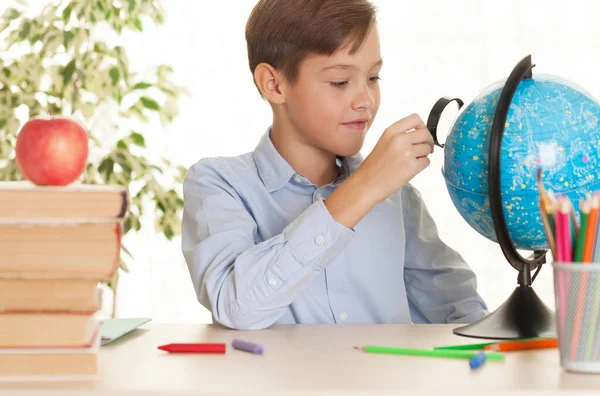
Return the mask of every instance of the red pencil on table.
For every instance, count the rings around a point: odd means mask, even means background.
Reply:
[[[170,353],[203,353],[224,354],[226,351],[226,344],[222,343],[173,343],[165,345],[159,346],[158,345],[158,349],[166,351]]]

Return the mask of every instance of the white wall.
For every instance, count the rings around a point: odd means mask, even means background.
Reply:
[[[600,81],[596,71],[600,66],[598,4],[591,1],[464,0],[460,1],[431,0],[413,1],[379,0],[374,2],[379,9],[379,26],[384,60],[381,109],[363,148],[363,154],[367,155],[387,125],[410,113],[417,112],[425,119],[434,102],[442,95],[456,95],[468,102],[485,86],[508,75],[516,63],[527,54],[532,54],[537,67],[533,71],[559,75],[583,85],[593,94],[600,98]],[[146,131],[152,151],[161,152],[187,166],[204,156],[235,155],[252,150],[270,122],[269,106],[258,97],[247,65],[244,25],[255,0],[205,1],[170,0],[166,4],[166,24],[156,28],[149,26],[142,36],[127,34],[125,42],[133,67],[141,69],[164,62],[175,67],[177,80],[191,92],[181,100],[181,115],[166,133],[153,126]],[[122,276],[119,292],[118,316],[151,316],[155,321],[208,322],[211,316],[197,303],[180,250],[180,238],[170,243],[155,234],[150,223],[140,234],[126,237],[126,243],[134,250],[137,260],[132,264],[131,273]],[[516,272],[506,263],[498,245],[488,241],[470,228],[454,208],[447,193],[440,170],[443,159],[442,151],[436,150],[430,167],[414,180],[438,225],[442,239],[461,253],[478,275],[480,292],[493,310],[508,297],[516,284]],[[543,269],[534,285],[538,293],[549,306],[554,307],[551,267]]]

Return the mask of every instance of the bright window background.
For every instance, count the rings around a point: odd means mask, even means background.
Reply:
[[[456,2],[437,0],[414,1],[375,0],[379,13],[379,28],[385,67],[381,74],[382,104],[362,151],[366,157],[386,127],[410,113],[417,112],[425,120],[435,100],[444,95],[458,96],[468,103],[486,86],[507,76],[518,61],[530,53],[537,65],[533,72],[559,75],[583,86],[595,96],[600,98],[600,53],[597,40],[600,36],[599,3],[590,1],[573,1],[463,0]],[[180,117],[165,131],[158,125],[151,125],[144,131],[149,147],[155,155],[164,155],[187,167],[203,157],[238,155],[252,150],[271,121],[269,105],[259,98],[248,69],[243,27],[256,0],[204,1],[165,0],[166,24],[157,27],[147,24],[143,34],[127,34],[121,37],[129,55],[132,68],[141,71],[156,64],[167,63],[174,67],[177,81],[190,92],[180,101]],[[157,322],[211,322],[211,316],[197,301],[180,249],[180,237],[171,242],[154,232],[151,222],[147,222],[140,233],[127,236],[125,241],[136,257],[129,273],[122,276],[119,285],[118,316],[150,316]],[[478,276],[479,290],[491,309],[497,308],[510,294],[516,285],[516,272],[505,260],[499,246],[489,241],[470,228],[452,205],[441,174],[443,155],[438,148],[432,158],[432,165],[414,180],[437,224],[442,239],[462,254]],[[536,291],[550,307],[554,307],[551,266],[542,269],[534,285]]]

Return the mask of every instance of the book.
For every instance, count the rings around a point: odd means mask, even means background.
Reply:
[[[37,186],[27,181],[9,181],[0,183],[0,218],[10,219],[85,218],[123,218],[127,212],[129,200],[128,192],[125,186],[115,185],[74,184],[67,186]]]
[[[81,313],[69,312],[59,313],[30,312],[26,313],[0,313],[0,348],[29,348],[33,347],[44,348],[57,347],[61,348],[68,347],[81,347],[87,345],[92,338],[93,334],[98,331],[100,325],[91,313]]]
[[[94,379],[97,374],[98,365],[97,358],[100,342],[100,337],[98,329],[90,341],[86,345],[76,348],[22,348],[0,349],[0,381],[59,381],[85,379]]]
[[[108,344],[117,339],[131,332],[140,326],[150,321],[152,318],[115,318],[111,319],[106,319],[101,321],[101,346]]]
[[[0,219],[0,276],[4,278],[45,278],[110,280],[117,269],[120,257],[122,221],[114,219],[102,220],[76,220],[50,221],[25,223]]]
[[[86,313],[94,312],[101,308],[101,300],[102,292],[96,280],[68,279],[12,279],[0,278],[0,312],[26,312],[30,311],[45,312],[60,312],[70,311]]]

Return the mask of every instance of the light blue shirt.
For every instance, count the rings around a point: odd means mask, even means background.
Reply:
[[[254,151],[240,156],[202,159],[189,169],[183,187],[185,202],[182,223],[182,249],[199,302],[211,311],[214,320],[227,327],[241,329],[262,329],[274,324],[391,323],[470,323],[485,316],[487,307],[476,290],[476,277],[460,255],[439,239],[437,229],[417,190],[409,184],[378,204],[351,230],[333,219],[323,202],[363,162],[360,154],[338,160],[340,177],[332,183],[319,188],[294,170],[276,150],[267,130]]]

